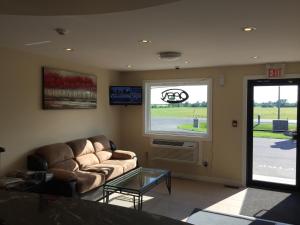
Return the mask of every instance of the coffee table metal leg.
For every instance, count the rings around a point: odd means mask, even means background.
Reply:
[[[136,196],[133,196],[133,199],[134,209],[136,209]]]
[[[166,180],[166,184],[169,194],[171,194],[171,173],[168,173]]]
[[[102,194],[102,202],[105,203],[105,191],[103,187]]]
[[[109,195],[110,195],[109,191],[107,191],[105,192],[106,196],[105,199],[106,197],[106,202],[108,205],[109,201]]]
[[[141,211],[142,210],[143,200],[143,195],[139,195],[138,198],[138,210]]]
[[[142,210],[143,204],[143,195],[141,195],[141,196],[140,200],[141,198],[140,203],[140,210]]]

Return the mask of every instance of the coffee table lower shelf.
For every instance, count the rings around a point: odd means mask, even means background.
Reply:
[[[167,170],[156,169],[152,168],[146,168],[140,167],[127,173],[115,179],[104,184],[103,189],[103,202],[108,204],[110,195],[114,193],[119,193],[125,195],[132,196],[133,198],[134,208],[138,210],[142,210],[143,204],[143,195],[152,189],[159,184],[165,181],[169,194],[171,194],[171,172]]]

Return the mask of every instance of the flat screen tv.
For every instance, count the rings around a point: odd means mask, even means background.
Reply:
[[[110,86],[109,94],[110,98],[109,97],[110,103],[110,105],[141,105],[142,103],[142,87],[140,86]]]

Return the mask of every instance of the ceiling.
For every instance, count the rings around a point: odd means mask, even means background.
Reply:
[[[224,1],[214,0],[182,0],[155,6],[147,5],[131,6],[129,11],[124,11],[124,7],[117,10],[104,10],[99,14],[86,15],[46,16],[0,15],[0,46],[17,49],[94,66],[122,71],[129,70],[148,70],[173,68],[177,66],[184,68],[229,65],[254,64],[259,63],[300,61],[300,0],[294,0],[228,0]],[[160,60],[157,54],[160,51],[180,51],[184,54],[178,61],[170,62]],[[53,29],[58,27],[69,29],[68,35],[60,36]],[[243,26],[253,26],[257,28],[254,32],[247,33],[242,31]],[[44,44],[27,46],[23,44],[43,41],[52,41]],[[151,40],[151,44],[142,44],[137,41],[143,39]],[[75,50],[67,53],[64,48],[72,48]],[[155,1],[158,4],[164,2]],[[259,58],[251,58],[256,55]],[[186,65],[185,61],[190,61]],[[130,64],[131,68],[126,67]],[[141,9],[136,8],[148,7]]]
[[[0,0],[0,14],[13,15],[27,15],[44,16],[67,15],[99,14],[106,13],[118,12],[139,9],[163,4],[177,1],[179,0],[108,0],[110,1],[104,0],[43,0],[5,0]]]

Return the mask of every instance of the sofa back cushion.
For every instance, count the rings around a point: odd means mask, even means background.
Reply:
[[[99,164],[99,161],[96,155],[95,154],[95,150],[92,144],[89,140],[85,139],[79,139],[77,140],[71,141],[67,143],[71,148],[73,151],[75,158],[78,163],[80,168],[82,169],[83,168],[97,164]]]
[[[95,151],[96,154],[100,162],[102,162],[108,160],[112,157],[112,153],[110,145],[109,139],[107,139],[104,135],[100,135],[98,136],[90,137],[89,139],[92,143],[94,147]]]
[[[67,170],[72,171],[74,171],[78,169],[78,165],[74,159],[74,155],[71,148],[67,145],[63,143],[57,143],[55,144],[54,144],[43,146],[36,150],[36,153],[47,161],[49,169],[54,168],[58,168]]]

